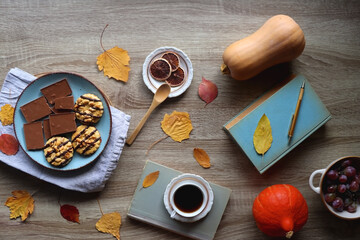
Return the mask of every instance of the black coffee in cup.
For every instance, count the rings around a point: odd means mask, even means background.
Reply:
[[[180,187],[175,191],[174,196],[174,202],[177,208],[182,211],[188,213],[194,212],[198,210],[202,205],[204,197],[202,192],[197,186],[189,184]]]

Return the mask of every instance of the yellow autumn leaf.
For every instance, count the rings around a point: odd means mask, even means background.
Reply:
[[[210,159],[208,155],[205,150],[204,150],[200,148],[194,148],[193,153],[194,157],[199,164],[204,168],[211,168]]]
[[[270,122],[267,116],[264,114],[259,121],[254,133],[253,140],[254,146],[257,153],[263,155],[266,153],[271,146],[273,140],[272,135],[272,131],[271,127]]]
[[[6,202],[5,205],[10,208],[10,219],[16,219],[16,218],[21,216],[21,220],[24,221],[27,219],[28,215],[33,213],[34,207],[34,200],[30,194],[26,191],[18,190],[12,192],[13,197],[9,197]]]
[[[181,141],[189,138],[190,133],[193,129],[189,114],[186,112],[180,112],[174,111],[171,115],[165,114],[165,115],[162,122],[161,123],[162,130],[168,135],[175,141],[181,142]]]
[[[109,213],[102,215],[102,217],[97,221],[96,226],[95,224],[97,230],[104,233],[108,233],[113,235],[116,239],[120,240],[120,231],[121,221],[121,217],[120,213],[116,212],[112,212],[114,213]]]
[[[130,69],[129,64],[130,58],[127,51],[123,49],[116,46],[108,50],[105,51],[97,57],[97,63],[99,71],[103,71],[105,76],[126,82],[128,81],[128,77]]]
[[[10,125],[13,123],[14,109],[10,104],[6,104],[2,106],[0,112],[0,121],[1,121],[3,126]]]
[[[143,183],[143,188],[145,188],[149,187],[155,183],[159,176],[160,171],[156,171],[154,172],[153,172],[149,174],[144,178]]]

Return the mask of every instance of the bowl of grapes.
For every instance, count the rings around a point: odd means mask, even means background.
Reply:
[[[310,175],[309,182],[311,189],[320,195],[322,201],[329,211],[338,217],[347,220],[360,219],[360,187],[359,189],[360,181],[360,156],[347,156],[338,159],[329,164],[325,169],[320,169],[315,171]],[[314,179],[316,175],[321,175],[320,179],[318,187],[314,185]]]

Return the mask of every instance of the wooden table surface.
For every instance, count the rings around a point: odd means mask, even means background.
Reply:
[[[232,189],[231,197],[218,229],[215,239],[269,239],[256,227],[251,211],[253,202],[258,193],[269,185],[281,183],[292,184],[300,190],[309,205],[309,219],[303,229],[294,235],[293,239],[360,239],[360,221],[345,221],[332,216],[321,203],[320,196],[313,192],[308,185],[308,178],[314,170],[323,168],[339,157],[350,155],[360,155],[360,1],[354,1],[181,1],[145,1],[131,0],[81,1],[73,0],[35,1],[3,0],[0,4],[0,78],[1,83],[10,69],[16,67],[33,74],[45,72],[67,71],[81,74],[102,88],[114,106],[132,116],[129,133],[132,132],[150,105],[153,95],[146,87],[142,79],[142,65],[146,56],[155,49],[162,46],[174,46],[184,51],[192,61],[194,69],[194,77],[191,85],[183,95],[167,100],[154,111],[132,146],[125,146],[116,169],[102,192],[88,194],[64,190],[0,163],[0,239],[115,239],[111,235],[98,232],[94,226],[101,215],[97,200],[101,203],[104,212],[120,212],[123,221],[120,230],[121,239],[183,239],[179,235],[127,218],[126,214],[145,162],[150,160],[184,172],[196,173],[213,182]],[[332,115],[332,119],[282,159],[264,174],[260,175],[252,164],[221,127],[225,123],[270,87],[282,76],[290,72],[305,75]],[[279,13],[289,15],[302,27],[306,38],[306,46],[303,54],[291,63],[277,66],[249,81],[238,82],[221,73],[222,53],[229,44],[254,32],[270,17]],[[103,45],[107,49],[117,46],[127,50],[131,58],[129,81],[125,83],[106,78],[96,67],[96,57],[103,52],[99,41],[102,30],[109,23],[103,37]],[[165,136],[159,124],[165,114],[175,110],[189,112],[194,129],[189,139],[179,143],[168,138],[159,143],[146,155],[146,151],[150,144]],[[4,204],[12,191],[21,189],[34,192],[35,212],[24,222],[9,219],[9,210]],[[212,81],[218,85],[219,93],[214,102],[205,107],[197,92],[202,76]],[[70,223],[60,216],[58,200],[61,193],[61,203],[75,205],[80,211],[80,224]],[[194,161],[193,152],[194,147],[204,148],[209,155],[213,166],[209,169],[203,169]]]

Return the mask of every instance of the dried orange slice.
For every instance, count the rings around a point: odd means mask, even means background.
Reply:
[[[150,73],[153,78],[159,81],[163,81],[168,78],[170,77],[172,71],[170,63],[165,59],[159,58],[160,59],[156,59],[151,63],[150,68]]]
[[[179,68],[175,71],[171,73],[170,77],[165,80],[171,87],[175,87],[181,85],[183,82],[185,77],[183,69],[181,67],[177,67]]]
[[[177,70],[179,66],[180,61],[178,55],[176,53],[172,52],[165,52],[162,56],[161,58],[166,59],[170,64],[173,72]]]

